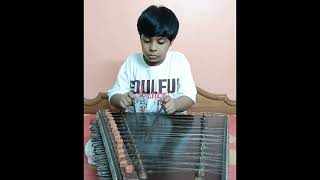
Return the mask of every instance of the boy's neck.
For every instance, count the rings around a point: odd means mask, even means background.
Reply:
[[[143,58],[146,64],[150,66],[158,66],[162,64],[166,58],[166,54],[165,56],[161,61],[153,63],[148,61],[146,57],[145,57],[143,53]]]

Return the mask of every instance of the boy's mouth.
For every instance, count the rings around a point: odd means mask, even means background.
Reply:
[[[157,56],[153,55],[149,55],[149,57],[148,55],[149,59],[157,59]]]

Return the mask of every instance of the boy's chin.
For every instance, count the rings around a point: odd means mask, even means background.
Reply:
[[[158,59],[149,59],[147,60],[151,63],[156,63],[161,61]]]
[[[161,58],[157,57],[158,58],[150,58],[145,56],[144,59],[150,66],[151,64],[151,66],[160,64],[162,62]]]

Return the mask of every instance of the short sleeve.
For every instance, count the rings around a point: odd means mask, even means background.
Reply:
[[[188,61],[184,55],[182,54],[180,55],[179,55],[181,59],[181,63],[180,66],[182,67],[180,73],[178,84],[178,97],[182,96],[186,96],[190,98],[196,103],[196,96],[197,92],[195,83],[194,82],[190,65]]]
[[[117,78],[112,88],[113,89],[108,90],[108,93],[107,91],[109,102],[110,102],[111,97],[115,94],[123,94],[130,91],[130,89],[129,85],[130,85],[129,81],[128,69],[127,67],[128,61],[127,61],[120,67]]]

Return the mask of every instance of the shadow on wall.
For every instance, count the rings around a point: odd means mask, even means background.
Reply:
[[[112,82],[112,86],[113,84],[116,79],[121,66],[124,62],[124,61],[115,60],[111,60],[109,59],[102,63],[101,67],[105,69],[102,71],[105,71],[107,76],[105,76],[107,77],[103,79],[106,80],[109,82]]]
[[[85,82],[85,98],[92,98],[96,97],[99,92],[107,92],[108,89],[112,88],[113,85],[117,78],[118,72],[120,68],[123,63],[123,61],[116,60],[112,59],[105,59],[98,64],[94,64],[92,69],[96,70],[93,72],[87,72]],[[95,90],[92,89],[92,87],[95,87]]]

